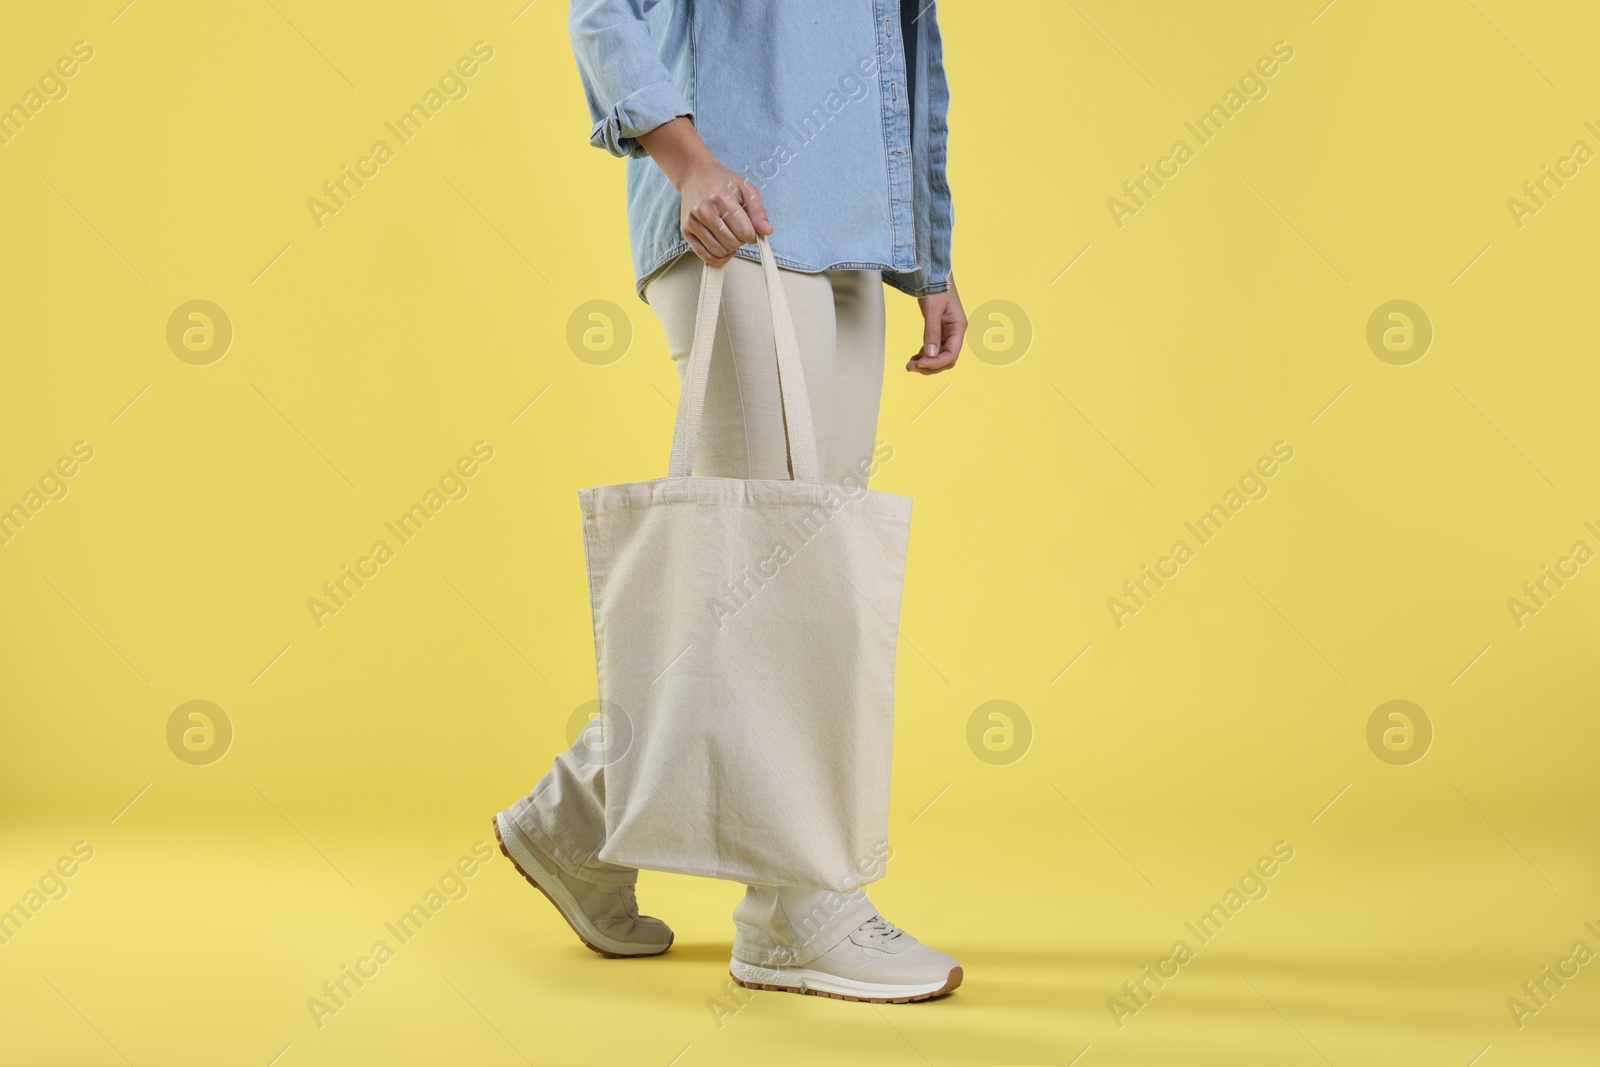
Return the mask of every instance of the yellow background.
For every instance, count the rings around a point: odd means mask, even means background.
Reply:
[[[1032,346],[927,379],[898,371],[921,335],[915,303],[890,293],[890,370],[879,433],[896,450],[876,486],[917,500],[901,640],[891,874],[872,893],[886,915],[964,962],[967,985],[943,1002],[888,1008],[725,989],[735,886],[645,873],[640,899],[678,931],[668,956],[633,963],[593,957],[498,855],[321,1030],[305,1003],[489,832],[489,816],[532,786],[595,686],[575,490],[663,472],[677,386],[656,322],[632,294],[619,162],[594,150],[558,3],[105,2],[19,6],[0,39],[0,103],[18,99],[80,39],[95,55],[1,152],[0,503],[17,501],[80,439],[95,455],[0,553],[2,906],[18,901],[79,840],[95,854],[0,952],[0,1062],[22,1064],[997,1063],[1575,1064],[1600,1062],[1600,964],[1590,964],[1519,1030],[1505,1002],[1600,923],[1594,694],[1600,575],[1590,563],[1519,630],[1505,603],[1600,521],[1594,438],[1594,251],[1600,184],[1592,162],[1519,229],[1505,203],[1600,121],[1591,5],[1464,2],[946,4],[956,273],[969,311],[1007,300],[1031,323]],[[480,439],[495,455],[427,528],[319,630],[304,604]],[[1105,605],[1279,439],[1296,450],[1269,486],[1121,629]],[[480,39],[495,49],[469,86],[319,230],[305,204]],[[1105,204],[1281,39],[1295,58],[1135,216],[1117,228]],[[1116,1026],[1106,1005],[1279,840],[1295,857],[1143,1010]],[[1403,367],[1379,361],[1364,339],[1372,310],[1397,298],[1423,307],[1436,333],[1426,357]],[[1392,698],[1424,708],[1436,736],[1421,762],[1390,766],[1367,747],[1368,717]],[[194,298],[219,304],[235,330],[224,359],[195,367],[167,347],[167,319]],[[235,733],[222,761],[192,767],[167,747],[173,709],[197,698],[222,707]],[[595,366],[568,349],[567,318],[591,299],[625,308],[634,338],[622,359]],[[1018,704],[1034,734],[1021,760],[994,766],[968,748],[969,716],[990,699]]]

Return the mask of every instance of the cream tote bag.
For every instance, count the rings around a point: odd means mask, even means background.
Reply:
[[[685,391],[680,401],[667,478],[580,490],[601,706],[607,839],[599,858],[630,866],[752,883],[847,891],[881,877],[885,861],[893,715],[893,677],[911,499],[820,481],[815,435],[795,335],[774,257],[764,237],[759,244],[772,317],[792,480],[745,480],[692,476],[721,297],[723,268],[705,268]]]

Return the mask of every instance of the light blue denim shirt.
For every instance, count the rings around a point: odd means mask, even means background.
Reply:
[[[781,267],[804,271],[881,268],[886,284],[916,296],[949,289],[952,210],[946,168],[948,94],[934,4],[929,0],[572,0],[569,28],[592,120],[591,144],[628,159],[626,188],[633,258],[640,296],[651,275],[690,248],[680,234],[680,197],[636,138],[677,116],[689,115],[714,156],[758,187],[774,228],[770,243]],[[757,247],[747,244],[737,255],[758,260]]]

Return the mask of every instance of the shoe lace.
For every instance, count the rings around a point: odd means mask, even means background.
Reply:
[[[620,900],[628,917],[638,919],[640,915],[634,887],[630,886],[621,886]]]
[[[899,928],[879,915],[875,915],[862,924],[861,930],[865,932],[875,940],[886,942],[891,942],[904,935],[904,931]]]

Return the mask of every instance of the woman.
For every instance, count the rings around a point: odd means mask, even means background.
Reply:
[[[768,306],[756,240],[770,235],[799,343],[824,480],[842,481],[873,455],[885,356],[884,284],[918,298],[926,325],[906,371],[934,375],[955,364],[967,325],[949,266],[951,207],[944,169],[947,92],[932,0],[573,0],[569,26],[592,119],[591,144],[628,159],[627,199],[638,293],[658,314],[681,378],[688,370],[703,263],[724,267],[723,316],[711,364],[696,476],[769,479],[788,478],[784,427]],[[881,918],[861,890],[843,894],[795,887],[751,885],[737,908],[731,973],[742,985],[876,1002],[919,1000],[948,993],[962,981],[959,964]],[[582,736],[527,796],[496,817],[496,828],[508,857],[554,903],[587,946],[605,956],[651,956],[667,951],[674,935],[664,922],[639,914],[633,894],[638,871],[598,859],[606,835],[603,764]]]

